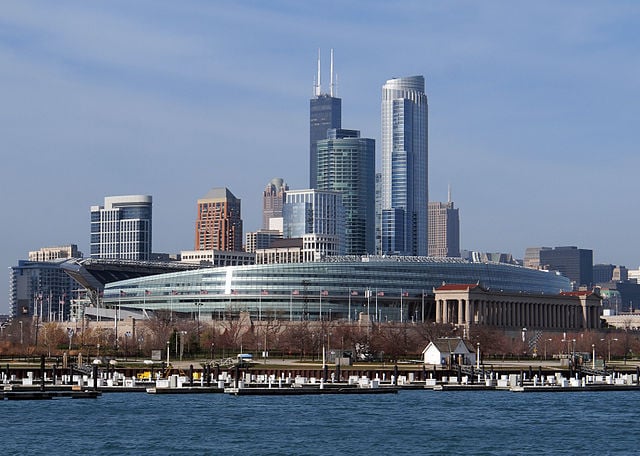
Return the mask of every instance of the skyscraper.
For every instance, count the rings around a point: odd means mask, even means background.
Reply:
[[[450,195],[447,202],[429,202],[428,209],[428,255],[439,257],[460,257],[459,238],[459,210],[455,208]]]
[[[326,139],[317,142],[317,186],[319,190],[335,191],[341,193],[345,214],[345,254],[351,255],[375,254],[375,209],[374,205],[375,189],[375,140],[361,137],[358,130],[329,129]]]
[[[575,246],[561,246],[550,249],[543,249],[539,250],[540,266],[545,269],[558,271],[571,280],[575,287],[584,286],[593,286],[593,251],[589,249],[580,249]]]
[[[320,55],[318,55],[317,79],[314,88],[314,97],[310,101],[310,188],[317,188],[317,150],[316,145],[317,141],[326,139],[328,130],[333,128],[337,129],[341,128],[341,99],[334,96],[333,52],[331,49],[330,89],[328,93],[323,93],[321,86],[321,78]]]
[[[263,193],[263,230],[276,230],[282,232],[282,209],[286,196],[286,192],[289,188],[282,178],[274,178],[267,185]]]
[[[213,250],[242,251],[243,231],[241,215],[241,200],[237,198],[226,188],[213,188],[202,198],[197,201],[198,208],[195,231],[195,250]]]
[[[325,256],[344,255],[345,251],[344,236],[344,207],[342,201],[342,194],[334,191],[321,191],[313,189],[288,191],[283,211],[284,227],[283,238],[303,238],[303,251],[314,252],[312,260],[318,260]],[[307,254],[305,258],[311,258]]]
[[[381,226],[382,253],[387,254],[414,255],[427,255],[428,216],[428,107],[423,76],[413,76],[388,80],[382,87],[382,184],[381,192],[382,214]]]
[[[104,206],[91,206],[91,231],[90,242],[91,258],[102,259],[149,260],[152,250],[152,197],[148,195],[129,195],[121,196],[104,197]]]

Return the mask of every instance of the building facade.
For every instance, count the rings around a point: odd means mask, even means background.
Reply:
[[[313,189],[289,191],[286,196],[286,200],[283,210],[283,238],[303,238],[306,248],[315,252],[314,257],[319,258],[327,256],[343,255],[345,247],[344,210],[341,193],[332,191],[321,191]]]
[[[282,178],[274,178],[267,185],[263,193],[263,230],[277,230],[282,231],[282,210],[286,197],[286,193],[289,189],[287,185]]]
[[[273,318],[297,320],[357,319],[363,314],[373,321],[433,321],[435,317],[433,290],[445,283],[483,283],[487,288],[515,293],[557,294],[570,287],[569,280],[558,273],[528,269],[513,265],[490,263],[473,263],[456,258],[351,256],[327,258],[323,261],[208,268],[144,277],[107,284],[104,293],[104,304],[130,309],[167,310],[192,313],[196,302],[202,302],[201,313],[215,319],[237,318],[240,312],[248,312],[253,319],[263,314]]]
[[[382,89],[382,183],[381,193],[382,215],[381,227],[382,233],[382,253],[387,254],[414,255],[427,255],[428,249],[427,241],[428,231],[427,219],[428,203],[428,107],[423,75],[387,80]]]
[[[202,250],[197,250],[193,251],[181,251],[181,262],[186,263],[198,264],[202,266],[218,267],[227,266],[248,265],[255,264],[255,254],[241,251]]]
[[[428,211],[428,255],[442,257],[460,257],[460,233],[459,210],[454,208],[454,204],[449,198],[449,202],[429,202]]]
[[[73,244],[62,246],[44,247],[36,251],[30,251],[28,257],[29,261],[40,262],[44,262],[51,261],[63,258],[82,258],[83,254],[78,250],[77,245]]]
[[[246,233],[245,240],[245,252],[255,253],[258,249],[266,249],[270,247],[273,242],[279,239],[282,239],[282,229],[280,230],[261,230]]]
[[[472,324],[499,327],[507,329],[517,329],[521,328],[555,330],[572,330],[595,329],[600,328],[601,304],[601,297],[589,291],[572,292],[562,291],[556,294],[526,293],[518,293],[490,290],[476,283],[474,284],[446,284],[434,289],[436,308],[435,323],[468,326]]]
[[[593,251],[586,249],[580,249],[575,246],[563,246],[550,249],[540,249],[540,266],[545,269],[550,270],[555,270],[560,272],[571,280],[575,288],[582,286],[590,287],[594,285],[593,278]]]
[[[152,197],[148,195],[107,196],[104,200],[104,206],[91,206],[91,231],[90,240],[91,258],[100,259],[148,260],[152,251]]]
[[[50,261],[34,261],[20,260],[17,266],[11,267],[9,305],[12,318],[29,317],[37,317],[38,321],[44,322],[53,321],[63,321],[68,319],[71,301],[77,291],[83,287],[70,277],[60,266],[64,259]]]
[[[321,85],[321,79],[320,56],[318,56],[318,62],[317,77],[314,89],[314,97],[310,101],[310,162],[309,187],[313,189],[317,188],[317,141],[326,139],[328,129],[341,129],[341,99],[334,96],[333,69],[333,49],[331,55],[330,89],[328,93],[323,93]]]
[[[226,188],[213,188],[202,198],[197,200],[197,216],[195,230],[195,250],[209,250],[242,251],[243,233],[243,225],[241,217],[241,200],[237,198]]]
[[[350,255],[374,254],[375,247],[375,140],[361,137],[358,130],[330,129],[327,134],[327,138],[317,142],[317,190],[334,191],[341,193],[344,207],[345,221],[345,254]]]

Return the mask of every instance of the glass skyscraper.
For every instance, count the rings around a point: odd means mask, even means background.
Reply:
[[[382,254],[417,255],[427,255],[428,215],[428,107],[423,76],[412,76],[387,80],[382,89],[382,158],[381,195],[382,218],[381,222]]]
[[[107,196],[104,200],[104,206],[91,206],[91,231],[90,240],[91,258],[104,259],[149,260],[152,250],[152,197],[148,195]]]
[[[334,96],[333,71],[333,49],[331,52],[331,61],[330,88],[329,93],[322,93],[320,81],[320,58],[318,55],[318,72],[314,90],[315,97],[310,100],[310,179],[309,188],[317,188],[317,142],[326,139],[328,129],[341,129],[341,99]]]
[[[317,142],[317,189],[322,190],[335,191],[341,193],[345,214],[345,254],[350,255],[371,254],[375,252],[375,211],[374,207],[375,185],[375,140],[361,137],[358,130],[330,129],[326,139]]]

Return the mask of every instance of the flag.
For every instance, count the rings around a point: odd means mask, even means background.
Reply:
[[[201,289],[200,292],[200,294],[208,294],[208,291],[204,289]]]
[[[293,290],[292,293],[294,295],[299,295],[299,290],[295,289],[297,290]]]
[[[120,295],[121,297],[126,296],[126,293],[122,290],[120,290]]]
[[[145,290],[145,295],[150,295],[151,293],[151,291],[149,290]]]
[[[172,295],[176,295],[179,293],[175,290],[172,290]]]
[[[353,296],[357,296],[358,295],[358,291],[354,290],[349,293]]]
[[[261,289],[261,294],[263,295],[267,295],[268,293],[268,291],[264,289],[262,291]]]
[[[326,290],[322,290],[321,293],[322,296],[328,296],[328,291]]]
[[[384,292],[382,291],[378,291],[377,294],[377,296],[381,296],[380,297],[384,296]]]
[[[408,297],[409,295],[410,294],[406,291],[404,291],[403,293],[402,291],[402,296],[404,297]]]
[[[231,294],[236,295],[238,294],[238,290],[232,289],[231,292]]]

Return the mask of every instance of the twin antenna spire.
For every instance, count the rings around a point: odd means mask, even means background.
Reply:
[[[321,68],[320,49],[318,49],[317,74],[317,78],[314,85],[314,95],[318,97],[318,96],[322,95],[321,84]],[[330,75],[329,96],[334,97],[334,82],[337,81],[337,75],[334,80],[334,58],[333,49],[331,49],[330,54]]]

